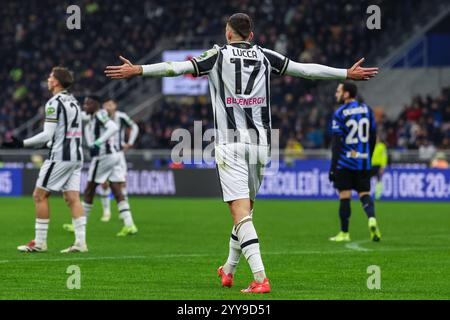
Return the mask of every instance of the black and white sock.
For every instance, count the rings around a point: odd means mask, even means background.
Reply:
[[[72,219],[72,222],[74,227],[75,239],[75,243],[82,246],[86,244],[86,218],[87,217],[83,216],[76,219]]]
[[[235,232],[235,229],[233,225],[229,245],[229,255],[227,260],[224,266],[224,270],[225,274],[235,274],[238,263],[239,263],[242,251],[240,245],[239,240]]]
[[[124,222],[124,225],[128,227],[130,227],[134,225],[133,219],[132,217],[131,210],[129,204],[127,200],[124,200],[120,202],[119,201],[118,206],[119,212]]]
[[[260,250],[259,240],[251,217],[247,216],[238,223],[235,227],[235,231],[239,241],[241,248],[243,254],[247,260],[257,282],[262,283],[266,277],[261,255]]]
[[[103,209],[103,215],[109,216],[111,213],[110,201],[110,197],[111,189],[108,187],[106,190],[102,188],[99,188],[102,190],[99,192],[101,196],[101,201]]]
[[[91,210],[92,210],[93,204],[89,204],[83,201],[82,204],[82,206],[84,211],[84,215],[86,218],[86,222],[88,218]]]
[[[47,236],[49,223],[49,219],[42,219],[36,218],[35,225],[35,240],[36,246],[40,247],[42,245],[47,243]]]
[[[242,252],[240,245],[239,240],[236,234],[234,226],[233,227],[231,233],[229,245],[229,255],[227,261],[224,266],[224,270],[225,274],[231,274],[229,273],[235,274],[238,263],[239,263]],[[254,216],[253,215],[253,210],[251,210],[250,217]]]
[[[122,194],[123,194],[125,200],[128,201],[128,194],[127,189],[128,188],[124,187],[120,190],[122,190]]]

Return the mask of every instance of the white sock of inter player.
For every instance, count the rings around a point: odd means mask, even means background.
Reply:
[[[130,208],[129,204],[127,200],[124,200],[118,203],[118,209],[123,220],[125,226],[131,226],[134,224]]]
[[[87,217],[83,216],[76,219],[72,219],[72,221],[74,228],[75,238],[75,242],[79,245],[85,245],[86,243],[86,218]]]
[[[87,220],[89,216],[90,212],[92,209],[93,205],[91,204],[85,203],[83,200],[82,205],[86,219]]]
[[[102,189],[101,192],[101,201],[103,209],[103,215],[107,216],[111,215],[110,197],[111,189],[109,188],[105,189],[107,190]]]
[[[230,273],[234,275],[241,256],[242,251],[239,242],[237,235],[236,235],[234,226],[233,226],[230,239],[229,246],[229,255],[227,260],[223,268],[225,274],[230,274]]]
[[[241,248],[242,252],[247,260],[254,276],[256,282],[262,283],[266,277],[265,271],[260,252],[259,242],[255,228],[251,217],[247,216],[238,223],[235,227],[236,232]]]
[[[40,246],[47,243],[47,236],[49,223],[49,219],[42,219],[36,218],[35,225],[35,242],[37,246]]]

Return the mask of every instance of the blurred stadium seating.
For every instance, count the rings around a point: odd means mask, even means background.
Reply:
[[[367,56],[371,63],[383,57],[399,42],[411,35],[415,28],[428,21],[445,1],[440,0],[354,1],[343,0],[329,1],[311,0],[305,1],[226,1],[211,7],[208,1],[111,1],[87,0],[74,2],[83,7],[82,31],[67,31],[65,23],[65,9],[69,3],[62,1],[42,1],[32,0],[24,7],[20,2],[6,1],[1,8],[4,18],[0,22],[1,83],[3,89],[0,93],[0,136],[10,133],[41,112],[43,104],[48,97],[45,85],[46,76],[52,65],[66,65],[74,70],[78,81],[72,90],[80,99],[88,92],[97,92],[109,84],[103,73],[104,65],[116,63],[119,53],[135,61],[149,53],[163,41],[181,43],[179,39],[206,38],[221,42],[225,18],[232,12],[243,11],[250,13],[256,21],[256,43],[274,49],[297,61],[322,63],[340,67],[349,67],[358,57]],[[273,79],[273,124],[282,131],[281,147],[285,148],[289,141],[306,149],[328,148],[328,127],[330,115],[334,108],[333,89],[326,83],[307,81],[286,77]],[[431,144],[438,148],[449,148],[450,128],[450,100],[448,90],[442,90],[442,95],[433,97],[415,97],[398,117],[381,116],[379,124],[381,135],[391,149],[417,149],[421,146]],[[140,121],[141,133],[137,148],[166,149],[171,147],[170,137],[173,130],[180,127],[191,129],[193,120],[202,120],[205,128],[210,127],[212,118],[208,97],[201,96],[192,98],[165,97]],[[369,4],[379,4],[383,10],[383,28],[390,32],[368,31],[362,24]],[[129,110],[133,105],[129,99],[120,106]],[[32,129],[38,129],[41,122],[35,122]]]

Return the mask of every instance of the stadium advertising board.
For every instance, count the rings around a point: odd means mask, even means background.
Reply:
[[[22,169],[0,169],[0,197],[9,196],[18,196],[22,195]]]
[[[163,78],[162,87],[163,94],[168,95],[188,95],[193,96],[200,95],[204,95],[208,94],[208,81],[207,77],[199,77],[197,78],[189,74],[178,77],[167,77]],[[171,50],[169,51],[164,51],[162,57],[164,61],[185,61],[190,60],[194,57],[199,56],[206,50]]]
[[[263,184],[259,193],[259,198],[282,199],[337,199],[337,193],[331,184],[328,179],[329,161],[323,160],[304,160],[297,168],[281,168],[279,172],[275,175],[269,175],[265,177]],[[420,169],[387,169],[383,176],[383,200],[406,201],[450,201],[450,170]],[[372,180],[372,190],[375,190],[375,180]]]
[[[168,196],[191,197],[220,197],[221,193],[215,169],[181,169],[176,170],[164,169],[146,169],[137,167],[129,171],[127,183],[129,194],[137,196]],[[325,160],[304,160],[295,168],[282,167],[277,174],[265,176],[258,198],[275,199],[305,199],[316,200],[337,199],[337,193],[328,180],[328,174],[329,162]],[[450,170],[420,169],[387,169],[383,176],[383,200],[394,201],[450,201]],[[0,170],[0,196],[17,196],[22,194],[31,195],[33,191],[38,172],[36,169],[23,169],[11,169],[7,170]],[[87,171],[83,169],[81,182],[83,191],[87,180]],[[372,184],[374,190],[375,179]]]
[[[220,197],[220,187],[219,187],[216,174],[214,170],[203,170],[195,169],[173,170],[133,169],[128,171],[127,182],[127,190],[129,195],[138,196],[154,196],[163,197],[167,196],[188,197]],[[32,195],[39,170],[35,169],[25,169],[23,175],[23,194],[28,195]],[[81,175],[81,190],[83,191],[87,185],[88,171],[84,168]],[[22,192],[22,178],[13,181],[19,183]]]

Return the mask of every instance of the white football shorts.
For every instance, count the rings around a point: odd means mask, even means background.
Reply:
[[[80,192],[80,182],[82,163],[81,161],[57,161],[45,160],[45,161],[40,170],[38,178],[36,183],[36,187],[50,192],[58,192],[75,191]]]
[[[222,190],[223,198],[224,202],[228,202],[240,199],[249,199],[254,201],[263,181],[264,170],[270,159],[270,148],[267,146],[261,146],[242,143],[221,144],[215,147],[215,154],[219,179]]]
[[[125,176],[126,178],[128,169],[127,167],[127,163],[126,159],[125,154],[122,150],[121,152],[118,152],[118,153],[120,157],[120,162],[121,168],[123,175],[124,176]]]
[[[123,169],[121,158],[119,153],[115,153],[93,158],[91,161],[88,174],[88,182],[94,182],[98,184],[102,184],[107,181],[112,182],[125,182],[126,178],[126,175]]]

